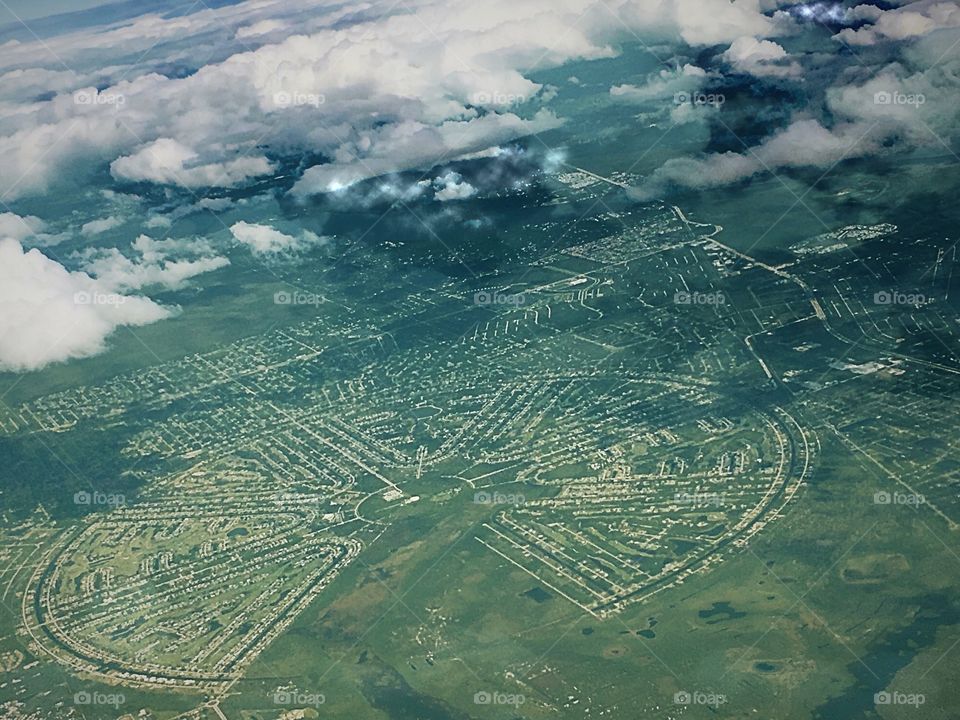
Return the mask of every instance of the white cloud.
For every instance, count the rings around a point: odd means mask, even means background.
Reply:
[[[107,339],[117,327],[146,325],[171,316],[178,308],[165,308],[149,298],[129,293],[150,286],[177,289],[192,277],[230,264],[226,258],[214,255],[209,241],[177,239],[157,241],[142,235],[132,245],[132,259],[114,248],[87,249],[76,255],[81,270],[71,271],[37,249],[25,250],[17,236],[0,237],[0,304],[5,309],[0,315],[0,369],[18,371],[37,369],[54,362],[95,355],[105,349]],[[0,217],[0,232],[6,229],[10,218]],[[193,257],[189,259],[173,259],[184,255]],[[36,217],[25,221],[35,224]]]
[[[789,125],[743,153],[718,153],[670,160],[648,176],[632,194],[641,200],[659,197],[674,187],[701,189],[739,182],[764,172],[803,167],[829,168],[847,159],[875,155],[893,158],[926,147],[938,152],[955,136],[960,117],[960,106],[956,101],[960,59],[951,53],[960,37],[957,27],[912,38],[911,43],[893,53],[883,53],[880,65],[847,64],[835,85],[825,87],[817,93],[817,102],[811,102]],[[931,15],[951,16],[947,9],[922,2],[907,6]],[[779,51],[768,49],[771,58],[779,55]],[[820,120],[810,115],[821,112]]]
[[[21,216],[12,212],[1,212],[0,217],[0,238],[12,238],[22,243],[33,245],[50,246],[55,245],[68,237],[68,233],[54,233],[48,232],[47,224],[39,217],[29,215]]]
[[[476,194],[476,189],[469,183],[463,180],[462,176],[454,171],[450,171],[444,175],[435,179],[434,184],[436,191],[434,197],[441,202],[455,200],[461,200],[469,198]]]
[[[45,228],[45,223],[39,218],[35,216],[20,216],[11,212],[4,212],[0,214],[0,237],[7,238],[12,238],[19,241],[34,237],[44,232]]]
[[[79,76],[71,70],[52,70],[36,67],[15,69],[0,75],[0,100],[31,101],[34,97],[54,92],[64,92],[74,89],[79,81]]]
[[[530,115],[554,92],[524,77],[527,68],[556,66],[569,60],[607,57],[617,54],[613,44],[632,34],[702,45],[729,42],[741,35],[767,36],[778,31],[777,21],[764,15],[756,0],[677,0],[671,4],[653,0],[491,0],[479,8],[470,0],[422,0],[357,8],[329,0],[290,3],[249,2],[175,17],[147,16],[14,47],[17,66],[32,65],[62,72],[50,57],[61,58],[70,66],[101,68],[76,79],[86,85],[90,102],[78,105],[70,91],[82,89],[65,76],[57,79],[64,91],[51,101],[30,104],[7,116],[0,112],[0,152],[10,176],[25,176],[10,198],[34,194],[71,175],[64,168],[90,174],[108,164],[116,178],[190,187],[234,186],[272,170],[259,145],[266,145],[277,153],[299,158],[305,151],[332,159],[307,171],[295,188],[301,197],[403,169],[429,169],[458,154],[473,152],[556,126],[559,120],[545,111]],[[132,58],[144,57],[144,63],[189,65],[208,48],[217,60],[183,77],[166,77],[145,66],[127,67]],[[270,43],[270,32],[283,24],[304,33]],[[277,93],[316,101],[276,103]],[[513,98],[529,99],[528,113]],[[252,51],[245,41],[268,42]],[[91,84],[104,88],[93,99]],[[109,88],[104,77],[118,78]]]
[[[286,23],[276,20],[263,20],[248,26],[241,27],[236,31],[235,38],[242,39],[256,37],[280,30],[286,29]]]
[[[199,154],[175,140],[168,138],[160,138],[146,145],[131,155],[118,158],[111,163],[111,173],[116,179],[134,181],[148,181],[163,184],[179,185],[187,188],[206,187],[232,187],[254,177],[265,175],[273,170],[269,161],[261,156],[237,158],[216,163],[198,164]]]
[[[172,227],[173,222],[171,218],[165,215],[153,214],[144,221],[144,227],[148,229],[164,229]]]
[[[231,209],[238,204],[243,205],[248,201],[244,198],[237,202],[229,198],[219,197],[215,198],[202,198],[196,202],[179,205],[166,214],[152,213],[144,222],[144,227],[148,229],[163,229],[170,228],[174,222],[189,215],[204,212],[219,213]]]
[[[0,109],[0,152],[13,176],[25,175],[11,197],[38,192],[67,165],[95,169],[108,165],[116,179],[200,188],[235,186],[273,171],[269,156],[328,158],[306,170],[293,186],[296,197],[335,191],[370,178],[383,177],[384,197],[417,197],[424,187],[396,188],[392,174],[441,167],[456,157],[480,157],[492,147],[559,126],[562,120],[541,106],[553,91],[529,79],[530,69],[555,66],[571,60],[611,57],[626,36],[662,44],[729,45],[720,57],[739,72],[765,79],[799,76],[802,65],[771,37],[797,28],[779,8],[792,5],[784,0],[528,0],[524,3],[490,0],[481,9],[467,0],[410,0],[395,8],[389,4],[364,6],[362,13],[331,0],[247,3],[170,18],[148,15],[99,29],[50,38],[46,45],[71,65],[79,58],[94,57],[72,75],[52,63],[47,49],[34,42],[12,46],[0,64],[19,98],[40,82],[64,92],[53,100]],[[877,137],[898,142],[897,128],[913,140],[918,123],[937,120],[931,103],[910,117],[900,108],[856,107],[874,86],[866,68],[847,68],[846,84],[829,92],[826,105],[838,117],[801,118],[748,153],[712,155],[669,162],[648,181],[705,186],[762,172],[761,158],[773,167],[820,166],[872,122],[880,126],[860,148],[878,150]],[[957,2],[921,0],[887,12],[865,4],[844,12],[843,21],[872,23],[840,35],[858,44],[936,36],[934,29],[960,25]],[[610,89],[612,97],[644,103],[700,89],[717,73],[689,64]],[[175,64],[189,59],[196,42],[206,47],[217,32],[216,60],[185,77],[167,77],[146,67],[128,68],[122,64],[150,49],[149,59]],[[70,91],[94,84],[89,67],[98,67],[98,77],[128,77],[102,90],[97,97],[123,97],[122,104],[76,104]],[[269,253],[301,239],[263,226],[283,237],[246,234],[251,250]],[[703,117],[706,111],[683,104],[669,109],[676,122]],[[838,3],[806,3],[813,17],[834,17]],[[452,199],[469,191],[466,186],[434,187],[436,199]],[[806,159],[788,148],[796,137],[813,142]],[[150,217],[148,228],[177,218],[172,212],[165,219]],[[901,68],[889,75],[900,82],[912,76]],[[291,101],[277,103],[278,92]]]
[[[935,0],[922,0],[905,6],[884,11],[875,12],[865,10],[865,6],[859,6],[852,11],[861,19],[871,20],[872,24],[857,29],[847,28],[836,34],[835,38],[849,45],[859,46],[872,45],[886,41],[894,41],[914,38],[926,35],[936,30],[956,27],[960,26],[960,7],[954,2],[943,2]]]
[[[789,60],[789,56],[784,48],[777,43],[767,40],[759,40],[751,36],[743,36],[736,39],[721,57],[729,63],[738,71],[759,77],[795,77],[801,74],[802,69],[796,61]]]
[[[298,236],[287,235],[267,225],[257,224],[240,221],[231,226],[230,230],[236,240],[249,248],[254,255],[265,256],[291,255],[296,254],[316,245],[322,244],[327,240],[310,231],[304,231]]]
[[[664,69],[648,77],[643,85],[624,84],[612,87],[610,91],[611,96],[625,100],[641,102],[651,100],[663,100],[668,99],[672,101],[675,95],[682,92],[688,93],[700,90],[710,76],[703,68],[689,63],[671,70]]]
[[[157,241],[145,235],[140,235],[131,246],[136,254],[132,259],[115,248],[87,249],[79,254],[83,270],[116,291],[129,291],[151,286],[161,286],[168,289],[180,289],[188,279],[230,265],[226,257],[212,255],[212,247],[205,241],[192,241],[177,239]],[[173,254],[203,255],[195,259],[172,259]]]
[[[673,69],[663,69],[647,77],[643,85],[624,84],[612,87],[610,91],[611,96],[620,101],[634,103],[668,113],[671,126],[706,120],[721,108],[725,99],[721,93],[704,92],[708,83],[721,77],[716,73],[708,71],[698,66],[688,63]]]
[[[870,127],[862,124],[847,124],[828,129],[815,119],[795,120],[791,125],[744,154],[729,152],[711,154],[701,158],[675,158],[664,164],[631,193],[636,199],[649,200],[662,195],[673,186],[692,189],[705,189],[739,182],[764,172],[775,172],[783,168],[814,167],[826,168],[845,159],[859,157],[875,152],[878,146],[878,138],[870,133]]]
[[[882,9],[876,6],[867,4],[862,4],[854,7],[847,12],[847,19],[854,22],[861,21],[875,22],[884,12]]]
[[[103,233],[120,225],[124,222],[121,218],[114,216],[109,216],[104,218],[90,221],[82,225],[80,232],[85,237],[91,237]]]
[[[104,350],[107,337],[118,327],[145,325],[170,316],[172,311],[157,304],[148,298],[117,294],[110,285],[82,272],[71,272],[36,249],[25,251],[15,238],[0,239],[0,304],[5,309],[0,315],[0,369],[18,371],[37,369],[54,362],[94,355]]]
[[[338,151],[343,161],[310,167],[294,186],[292,192],[298,197],[340,190],[357,182],[391,173],[414,169],[428,169],[445,160],[483,150],[519,137],[552,129],[562,124],[553,114],[542,109],[533,119],[525,120],[512,113],[485,115],[476,119],[464,121],[450,120],[435,126],[413,121],[390,125],[371,131],[361,143],[341,146]]]

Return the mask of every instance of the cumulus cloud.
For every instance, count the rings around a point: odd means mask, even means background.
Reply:
[[[169,138],[160,138],[146,145],[133,154],[115,159],[110,166],[111,174],[117,179],[132,181],[147,181],[162,184],[178,185],[189,188],[206,187],[233,187],[251,178],[264,175],[272,171],[272,164],[262,156],[237,158],[220,162],[201,164],[197,153],[176,140]]]
[[[880,8],[874,5],[862,4],[851,8],[847,13],[847,20],[854,22],[866,21],[869,22],[874,22],[885,12]]]
[[[0,153],[12,177],[24,176],[11,198],[38,193],[63,176],[65,166],[88,174],[108,165],[117,179],[191,187],[232,187],[272,171],[273,156],[328,158],[307,170],[294,188],[298,197],[328,191],[359,180],[410,169],[430,169],[452,158],[558,126],[559,120],[542,107],[555,92],[527,78],[527,69],[616,55],[615,43],[635,34],[705,45],[729,42],[741,35],[768,36],[779,31],[777,19],[765,16],[756,0],[676,0],[533,0],[523,3],[492,0],[479,9],[469,0],[421,0],[356,8],[328,0],[315,3],[292,1],[288,4],[248,2],[174,17],[147,15],[93,32],[83,31],[15,46],[16,67],[33,66],[61,72],[50,56],[82,69],[96,63],[98,70],[55,79],[63,93],[0,116]],[[191,68],[184,76],[123,65],[141,57],[158,67]],[[207,46],[215,59],[203,68],[194,64]],[[301,35],[271,34],[284,25],[297,28]]]
[[[76,87],[81,78],[71,70],[53,70],[37,67],[15,69],[0,75],[0,100],[24,102],[29,102],[40,96],[60,92],[68,91]]]
[[[838,63],[833,80],[807,86],[812,99],[803,107],[795,109],[792,120],[749,150],[670,159],[646,178],[631,194],[643,200],[659,197],[675,189],[705,189],[743,181],[762,173],[808,167],[827,169],[843,161],[868,155],[895,158],[925,147],[940,151],[954,139],[960,118],[960,106],[956,101],[960,61],[953,52],[960,37],[957,27],[933,27],[915,17],[904,20],[904,13],[933,18],[947,26],[954,21],[955,3],[933,3],[922,1],[894,10],[882,11],[876,27],[886,27],[884,38],[904,37],[910,41],[901,45],[889,44],[872,52],[871,64],[859,58],[856,63]],[[767,74],[771,61],[783,63],[786,53],[776,44],[749,38],[735,41],[723,55],[725,60],[749,69],[754,76]],[[861,7],[851,13],[866,20],[878,14]],[[896,33],[887,15],[905,22]],[[872,43],[880,35],[870,35]]]
[[[637,199],[648,200],[661,196],[673,187],[699,190],[743,181],[763,172],[774,172],[782,168],[815,167],[825,168],[848,158],[858,157],[875,152],[878,145],[877,138],[869,135],[869,128],[859,124],[846,124],[829,130],[814,118],[796,121],[748,152],[742,154],[731,152],[711,154],[701,158],[678,158],[668,161],[630,193]]]
[[[896,133],[916,141],[921,140],[924,133],[923,125],[942,124],[935,116],[945,110],[952,116],[956,115],[957,108],[951,101],[949,109],[942,107],[943,97],[931,77],[924,73],[908,73],[901,66],[891,65],[865,81],[839,85],[829,88],[826,93],[827,106],[836,114],[843,117],[877,124],[892,135]]]
[[[88,249],[79,253],[81,268],[115,291],[130,291],[153,285],[171,289],[181,288],[188,279],[230,265],[226,257],[212,255],[213,250],[208,242],[178,239],[157,241],[146,235],[141,235],[130,245],[133,252],[132,258],[115,248],[104,248]],[[194,259],[173,259],[172,255],[200,255]]]
[[[619,101],[644,106],[646,111],[668,113],[671,125],[680,125],[692,122],[705,120],[723,104],[723,94],[705,92],[706,87],[710,81],[719,79],[719,75],[689,63],[672,69],[664,69],[647,77],[643,85],[627,84],[616,85],[610,88],[610,96]]]
[[[0,214],[0,237],[8,238],[12,238],[18,241],[22,241],[29,238],[35,237],[43,232],[45,228],[45,223],[39,218],[35,216],[21,216],[11,212],[4,212]]]
[[[790,60],[786,50],[777,43],[767,40],[760,40],[751,36],[741,36],[734,41],[722,57],[738,71],[758,77],[797,77],[803,70],[796,60]]]
[[[5,309],[0,315],[0,369],[12,371],[32,370],[66,359],[92,356],[104,350],[106,338],[118,327],[146,325],[170,316],[172,311],[145,297],[118,294],[109,283],[98,280],[83,272],[68,271],[64,266],[35,249],[26,251],[15,238],[0,239],[0,303]]]
[[[476,188],[472,185],[464,180],[460,174],[453,171],[451,171],[433,181],[436,191],[433,197],[441,202],[466,199],[476,194]]]
[[[885,11],[870,11],[859,5],[854,11],[858,18],[871,21],[871,24],[857,29],[847,28],[839,32],[835,37],[846,44],[857,46],[873,45],[882,42],[908,39],[926,35],[936,30],[960,26],[960,7],[954,2],[945,2],[934,0],[922,0],[918,2]]]
[[[172,227],[173,221],[168,215],[154,214],[148,217],[144,222],[144,227],[148,229],[166,229]]]
[[[491,148],[558,127],[563,120],[545,106],[556,91],[531,79],[531,69],[616,55],[618,42],[637,36],[670,45],[727,46],[723,51],[697,54],[697,64],[685,64],[610,89],[611,97],[640,104],[700,90],[726,67],[765,81],[800,76],[801,63],[770,37],[798,29],[780,8],[788,8],[795,18],[854,25],[837,36],[852,44],[932,37],[936,28],[960,26],[956,2],[924,0],[886,11],[869,4],[845,10],[839,3],[790,3],[785,0],[550,0],[489,0],[480,12],[469,0],[411,0],[400,5],[364,6],[361,13],[330,0],[281,3],[249,2],[172,17],[151,14],[103,28],[15,45],[0,64],[14,101],[30,97],[29,102],[0,109],[0,152],[13,175],[24,175],[12,198],[40,191],[67,166],[109,169],[117,180],[194,188],[235,187],[275,171],[283,159],[311,158],[291,190],[297,198],[338,191],[362,181],[380,177],[383,199],[414,199],[431,190],[436,200],[462,199],[487,187],[470,172],[466,181],[403,185],[394,179],[405,171],[443,168],[456,158],[481,158]],[[705,187],[746,178],[769,168],[830,165],[855,138],[874,125],[855,152],[875,152],[908,136],[913,142],[923,122],[939,127],[931,103],[910,116],[903,107],[858,106],[865,96],[900,83],[936,89],[937,83],[901,67],[886,74],[853,69],[823,99],[824,114],[812,108],[749,152],[674,159],[647,179],[649,187]],[[313,240],[239,222],[233,235],[256,253],[278,253]],[[192,70],[181,74],[123,65],[149,49],[149,61]],[[192,66],[193,47],[207,43],[218,48],[207,66]],[[690,103],[670,107],[675,123],[707,115]],[[167,227],[178,215],[150,215],[146,227]],[[51,50],[77,69],[66,72],[50,60]],[[29,96],[44,83],[56,97],[38,99]],[[799,140],[812,143],[805,157],[791,149]]]
[[[267,225],[251,223],[240,221],[230,227],[231,232],[236,240],[249,248],[254,255],[265,256],[293,255],[324,243],[326,239],[310,231],[305,230],[297,236],[285,234]]]
[[[664,69],[648,77],[644,85],[624,84],[611,87],[610,92],[611,96],[629,101],[643,102],[653,100],[673,99],[677,93],[688,93],[700,90],[709,77],[707,71],[700,67],[689,63],[672,70]]]
[[[104,218],[90,221],[82,225],[80,233],[85,237],[91,237],[103,233],[120,225],[124,222],[121,218],[114,216],[109,216]]]
[[[292,192],[301,197],[319,193],[337,191],[361,181],[391,173],[415,169],[428,169],[446,160],[480,151],[516,138],[545,131],[560,126],[560,120],[549,111],[541,111],[528,121],[514,114],[488,115],[469,121],[450,120],[435,126],[411,121],[383,127],[368,134],[359,147],[340,147],[344,158],[342,162],[319,165],[308,169],[294,186]]]
[[[5,309],[0,315],[0,369],[18,371],[37,369],[58,361],[91,356],[103,351],[109,337],[117,327],[146,325],[169,317],[179,309],[162,306],[149,298],[131,293],[149,287],[179,289],[191,278],[230,264],[226,258],[218,256],[209,242],[202,239],[180,239],[154,240],[144,234],[135,240],[125,255],[115,248],[88,248],[73,255],[79,269],[72,270],[37,249],[25,250],[17,234],[6,233],[0,240],[0,304]],[[9,218],[0,217],[0,236],[9,228]],[[36,218],[26,217],[25,222],[37,225]]]
[[[346,210],[359,207],[370,208],[383,203],[404,205],[431,199],[440,202],[464,199],[485,193],[497,193],[507,188],[525,185],[538,175],[555,173],[565,160],[565,151],[561,149],[543,149],[537,146],[506,145],[489,147],[480,151],[468,153],[452,158],[453,162],[431,178],[417,177],[417,173],[389,174],[351,188],[328,194],[325,199],[333,207]]]
[[[48,231],[47,225],[41,218],[31,215],[21,216],[12,212],[1,212],[0,217],[0,238],[11,238],[25,244],[49,246],[57,244],[68,237],[67,233],[52,233]]]

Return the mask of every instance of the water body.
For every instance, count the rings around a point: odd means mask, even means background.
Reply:
[[[911,624],[900,630],[888,633],[869,647],[862,664],[854,659],[848,666],[848,670],[855,678],[855,682],[847,691],[816,708],[813,715],[814,720],[834,720],[838,718],[853,720],[878,717],[874,703],[874,694],[888,688],[899,671],[911,663],[918,653],[935,642],[937,631],[942,627],[960,623],[960,612],[945,595],[931,595],[922,599],[922,607],[914,616]],[[891,688],[905,692],[903,688]]]
[[[712,618],[716,616],[723,616],[712,620],[707,620],[707,624],[715,624],[722,621],[742,618],[747,616],[745,612],[738,611],[728,602],[722,601],[713,603],[710,609],[698,611],[698,616],[703,619]]]
[[[653,639],[657,636],[653,629],[658,623],[657,619],[654,617],[649,617],[648,620],[648,626],[646,629],[638,630],[636,635],[649,639]]]
[[[368,665],[373,672],[366,677],[362,685],[362,693],[369,704],[386,715],[391,720],[469,720],[469,716],[458,712],[437,698],[419,692],[411,686],[399,672],[382,662],[379,658],[370,657]]]
[[[553,596],[541,587],[538,586],[525,591],[522,595],[531,599],[539,604],[551,599]]]

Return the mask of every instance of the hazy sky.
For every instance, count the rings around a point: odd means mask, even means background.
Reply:
[[[18,17],[24,21],[61,13],[75,11],[106,4],[109,0],[0,0],[0,26],[12,22],[16,22]]]

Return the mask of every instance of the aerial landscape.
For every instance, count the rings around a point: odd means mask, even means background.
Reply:
[[[846,3],[731,0],[369,0],[0,0],[0,720],[468,720],[569,719],[954,720],[960,711],[960,345],[960,154],[960,2],[935,0]]]

